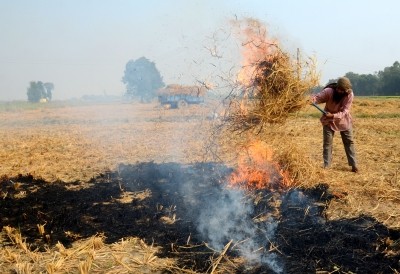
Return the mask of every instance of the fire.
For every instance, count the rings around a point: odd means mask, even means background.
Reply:
[[[260,77],[264,77],[265,71],[259,69],[268,69],[270,65],[275,63],[276,58],[280,53],[277,40],[270,38],[267,27],[257,19],[247,18],[243,20],[236,20],[231,22],[237,31],[238,37],[242,43],[242,67],[237,76],[237,80],[241,86],[242,98],[239,102],[237,116],[237,123],[245,123],[249,120],[239,118],[254,114],[252,109],[255,99],[248,102],[247,98],[259,98],[255,96],[259,90],[257,87]],[[243,149],[243,153],[238,160],[238,168],[230,175],[229,182],[230,186],[237,186],[249,189],[257,189],[272,188],[276,189],[289,188],[295,184],[287,170],[282,169],[278,162],[274,159],[273,150],[264,142],[257,140],[252,142]],[[255,118],[257,119],[264,112],[257,112]]]
[[[261,61],[270,61],[277,49],[277,43],[276,39],[269,38],[269,35],[266,26],[256,19],[248,18],[246,20],[234,21],[233,23],[238,31],[239,38],[242,42],[242,68],[238,75],[238,82],[245,86],[250,86],[254,77],[255,70]]]
[[[272,149],[264,142],[260,141],[255,141],[246,146],[244,150],[246,152],[239,156],[238,161],[238,168],[229,176],[228,184],[233,187],[242,187],[246,189],[266,189],[264,188],[272,189],[286,189],[293,185],[293,181],[290,177],[289,172],[283,170],[276,161],[274,161]]]

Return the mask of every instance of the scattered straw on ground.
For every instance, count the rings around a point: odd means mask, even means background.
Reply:
[[[191,273],[190,271],[180,270],[176,265],[173,259],[157,257],[158,248],[146,245],[142,240],[135,237],[124,239],[117,243],[109,245],[104,244],[102,235],[92,237],[81,241],[75,242],[72,247],[66,248],[60,243],[45,252],[39,252],[31,251],[19,232],[15,229],[10,227],[3,227],[9,241],[14,245],[4,247],[0,249],[0,257],[4,261],[0,266],[1,273],[61,273],[79,273],[83,274],[90,273],[164,273],[163,271],[168,270],[175,273]]]
[[[187,110],[161,110],[152,105],[127,105],[117,103],[108,105],[100,105],[32,110],[17,110],[13,112],[0,112],[1,160],[0,175],[15,176],[19,174],[32,173],[49,181],[59,179],[67,181],[81,180],[85,181],[101,172],[114,168],[119,163],[134,163],[138,161],[161,160],[185,163],[202,161],[205,152],[220,158],[209,157],[210,161],[217,160],[234,165],[238,152],[232,144],[238,141],[247,142],[245,138],[232,134],[224,135],[224,140],[219,140],[221,147],[217,150],[207,146],[205,135],[210,134],[208,120],[199,118],[209,113],[211,109],[201,108],[191,108]],[[356,174],[350,172],[340,137],[335,135],[333,151],[334,156],[332,167],[326,170],[322,168],[322,128],[319,121],[320,113],[310,106],[299,112],[282,127],[278,125],[271,131],[265,130],[258,134],[274,148],[274,154],[281,164],[286,165],[301,186],[308,187],[321,183],[327,183],[332,191],[342,194],[340,198],[332,200],[326,212],[328,219],[341,219],[364,215],[371,216],[391,228],[400,228],[400,202],[399,198],[400,180],[400,121],[400,100],[395,98],[391,99],[361,98],[356,95],[353,107],[355,141],[360,173]],[[14,272],[18,261],[19,273],[34,269],[34,264],[41,260],[50,264],[63,261],[58,247],[45,252],[31,251],[27,253],[23,240],[17,241],[11,246],[4,245],[8,238],[2,238],[1,257],[2,267],[7,267],[4,273]],[[79,262],[83,263],[91,256],[87,253],[79,260],[73,259],[74,268],[72,273],[78,273]],[[102,248],[95,250],[95,262],[100,250],[112,253],[118,248],[113,245],[106,245]],[[126,268],[120,264],[110,255],[102,255],[109,258],[113,267],[121,271]],[[40,264],[41,269],[45,272],[46,264]],[[97,268],[92,262],[91,271]],[[172,155],[173,148],[179,153]],[[218,269],[223,269],[220,263]],[[84,244],[88,239],[79,243]],[[1,193],[2,197],[8,193]]]

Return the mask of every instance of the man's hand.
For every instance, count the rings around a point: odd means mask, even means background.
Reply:
[[[328,113],[324,114],[327,118],[334,118],[334,114],[327,112]]]

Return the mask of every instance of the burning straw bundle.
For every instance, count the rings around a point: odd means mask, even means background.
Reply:
[[[298,111],[307,105],[307,95],[311,89],[317,85],[319,80],[319,76],[315,71],[316,66],[313,59],[302,60],[299,50],[296,57],[292,57],[287,53],[281,50],[276,41],[270,42],[266,36],[266,29],[255,20],[250,20],[247,27],[244,32],[246,34],[247,40],[242,44],[244,48],[244,66],[238,77],[239,87],[239,92],[236,94],[231,94],[230,107],[226,119],[234,131],[243,131],[257,128],[261,128],[267,124],[283,124],[291,114]]]

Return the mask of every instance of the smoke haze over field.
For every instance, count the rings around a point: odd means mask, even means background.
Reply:
[[[230,67],[240,65],[235,51],[240,45],[234,42],[226,29],[228,21],[236,18],[253,17],[265,23],[288,49],[299,48],[306,54],[315,55],[319,63],[323,83],[351,71],[357,73],[374,73],[400,60],[398,53],[400,46],[399,38],[395,35],[398,31],[398,18],[397,13],[400,3],[394,0],[378,1],[293,1],[229,0],[214,1],[208,0],[188,0],[110,1],[61,1],[41,0],[37,1],[17,0],[0,2],[0,35],[2,39],[0,46],[0,100],[26,99],[26,92],[30,81],[54,82],[53,100],[64,99],[93,94],[121,95],[126,89],[121,81],[127,61],[144,56],[154,63],[167,83],[193,84],[196,79],[212,81],[217,73],[223,74]]]

